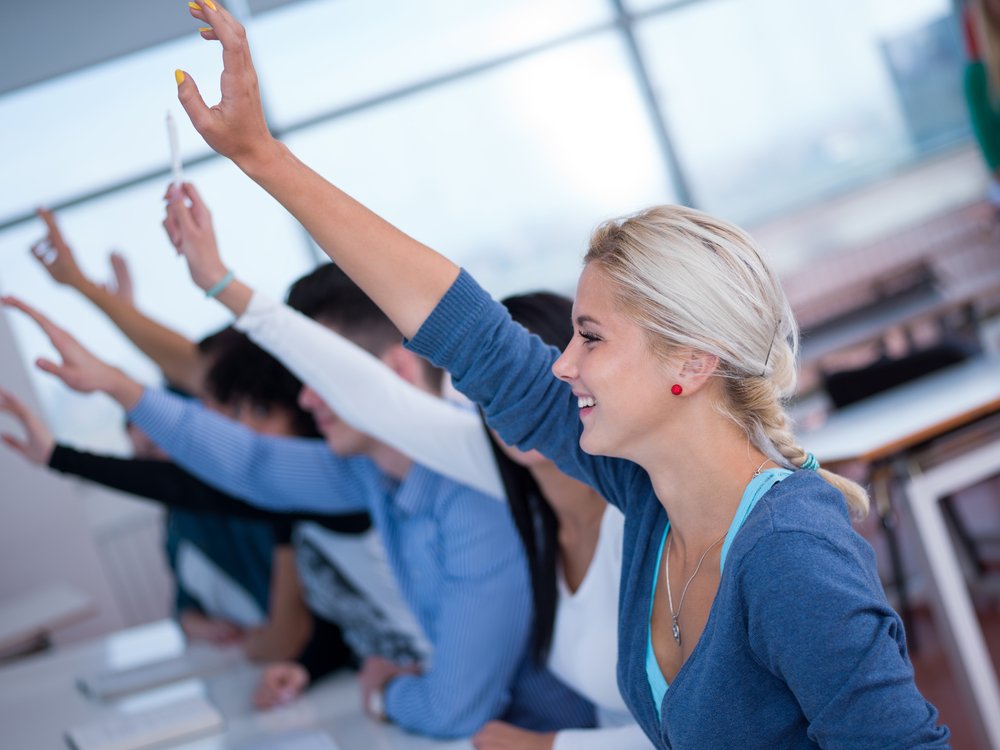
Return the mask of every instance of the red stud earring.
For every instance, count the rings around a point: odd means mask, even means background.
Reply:
[[[682,386],[678,384],[674,384],[671,388],[671,393],[676,396],[682,394],[683,390]]]

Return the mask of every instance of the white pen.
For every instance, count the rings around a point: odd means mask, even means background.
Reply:
[[[169,109],[166,118],[171,160],[172,182],[175,186],[180,186],[183,182],[181,157],[176,126],[174,119]]]

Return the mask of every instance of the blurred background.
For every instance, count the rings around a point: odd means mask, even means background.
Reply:
[[[999,239],[994,208],[985,200],[990,176],[971,132],[962,81],[968,51],[963,39],[961,3],[951,0],[451,0],[236,0],[227,5],[247,26],[271,129],[304,161],[407,232],[469,268],[495,296],[542,287],[572,294],[589,233],[601,220],[665,201],[689,204],[736,222],[756,236],[780,271],[806,334],[798,415],[803,428],[819,426],[843,401],[827,387],[831,375],[906,356],[955,335],[978,352],[997,346]],[[173,70],[188,70],[209,103],[217,99],[221,61],[216,44],[201,40],[182,0],[99,5],[53,0],[46,3],[3,3],[0,23],[0,290],[31,301],[109,360],[150,383],[159,373],[104,317],[75,292],[55,286],[27,249],[44,234],[35,207],[53,207],[86,275],[109,279],[108,252],[122,252],[133,271],[137,303],[145,312],[197,339],[228,319],[192,285],[161,229],[163,191],[171,176],[164,116],[171,109],[179,126],[186,179],[196,183],[212,208],[224,258],[253,286],[281,297],[291,281],[325,258],[290,216],[237,169],[205,147],[177,105]],[[158,550],[158,511],[95,488],[39,472],[0,450],[0,597],[18,594],[54,577],[73,583],[98,601],[97,615],[57,634],[66,641],[166,616],[168,585]],[[126,453],[121,413],[107,398],[71,393],[31,364],[51,351],[41,334],[21,317],[0,313],[0,383],[38,406],[59,439],[90,449]],[[880,552],[890,596],[899,577],[908,578],[916,623],[922,622],[921,564],[900,518],[902,563],[895,566],[877,516],[862,529]],[[971,488],[962,508],[965,528],[986,539],[975,549],[988,570],[1000,522],[995,482]],[[920,687],[945,693],[948,670],[928,621]],[[887,311],[972,284],[942,314],[881,318]],[[999,617],[986,596],[984,630],[996,654]],[[858,337],[843,332],[860,321],[877,333]],[[860,462],[852,469],[868,480],[873,468]]]

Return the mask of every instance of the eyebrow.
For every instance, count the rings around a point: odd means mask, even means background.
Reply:
[[[576,318],[576,323],[578,327],[583,325],[589,323],[600,325],[599,321],[591,316],[587,315],[581,315]]]

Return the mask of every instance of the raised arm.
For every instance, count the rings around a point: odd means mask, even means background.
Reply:
[[[231,160],[275,198],[307,229],[319,245],[386,313],[405,336],[412,336],[458,275],[457,265],[411,238],[351,198],[298,160],[285,146],[271,136],[262,111],[257,82],[245,31],[229,12],[216,3],[204,2],[189,12],[211,27],[201,35],[206,39],[218,39],[222,46],[224,68],[221,79],[222,101],[210,108],[205,104],[193,80],[181,70],[176,72],[179,99],[195,127],[211,147]],[[223,278],[221,273],[210,284]]]
[[[378,492],[379,473],[372,462],[364,456],[345,458],[334,456],[322,440],[261,435],[228,418],[204,409],[200,404],[163,391],[147,390],[129,413],[129,419],[141,428],[181,466],[209,484],[261,507],[279,511],[324,511],[330,513],[367,509],[369,498]]]
[[[406,382],[379,359],[337,333],[294,310],[253,291],[239,280],[232,280],[217,297],[238,317],[236,327],[289,368],[299,379],[311,387],[345,422],[402,452],[421,465],[503,500],[504,489],[483,423],[477,413],[461,409]],[[178,251],[186,258],[193,280],[205,289],[226,267],[220,258],[208,208],[193,185],[182,186],[186,199],[170,202],[164,224]]]
[[[198,404],[165,392],[147,391],[131,377],[95,357],[65,331],[19,299],[4,297],[1,301],[29,315],[42,328],[63,359],[58,364],[44,358],[37,361],[39,368],[60,378],[69,387],[82,392],[103,391],[119,402],[129,413],[129,419],[138,425],[182,467],[216,488],[266,508],[282,511],[316,510],[334,513],[367,509],[367,501],[377,489],[379,472],[366,457],[340,458],[332,455],[322,441],[260,435],[235,422],[207,411]]]
[[[36,360],[36,365],[42,370],[56,376],[72,389],[84,393],[100,391],[109,395],[127,410],[137,403],[142,394],[143,387],[122,371],[97,358],[77,341],[74,337],[29,305],[13,296],[0,297],[0,303],[18,310],[29,316],[45,333],[61,358],[59,364],[43,357]]]
[[[193,394],[200,394],[204,373],[204,361],[195,343],[176,331],[150,318],[134,306],[131,279],[126,262],[120,254],[112,254],[112,265],[116,281],[114,291],[87,278],[77,264],[71,248],[63,236],[52,212],[40,208],[37,213],[47,226],[47,237],[32,248],[32,253],[55,281],[75,289],[98,308],[142,351],[155,362],[169,382]]]
[[[225,9],[205,3],[190,12],[211,25],[201,36],[222,42],[224,68],[221,80],[222,101],[210,108],[205,105],[192,78],[177,70],[179,97],[195,128],[213,149],[232,160],[301,222],[327,254],[382,308],[406,337],[414,337],[448,293],[458,285],[460,269],[447,259],[396,229],[308,168],[270,134],[262,112],[257,83],[245,31]],[[505,433],[494,420],[506,442],[538,449],[558,462],[563,471],[593,483],[592,463],[582,458],[577,442],[578,421],[569,389],[555,384],[549,370],[552,362],[546,354],[512,362],[522,341],[507,336],[503,349],[488,348],[494,332],[462,325],[462,330],[475,340],[467,341],[461,354],[486,346],[492,368],[473,364],[469,374],[488,376],[481,390],[464,392],[483,406],[494,404],[493,418],[519,423]],[[539,385],[539,391],[528,394],[516,383],[510,383],[520,394],[517,401],[499,401],[489,389],[489,377],[503,373],[507,382],[515,370],[529,388]],[[424,349],[423,354],[454,373],[454,352]],[[213,284],[226,276],[222,263],[198,283]],[[455,303],[467,313],[480,302],[468,293]],[[546,408],[551,405],[560,415],[569,413],[568,419],[557,419]],[[604,483],[596,483],[604,496],[612,499]],[[520,329],[507,317],[502,326]],[[180,200],[180,193],[173,193],[171,203]],[[531,401],[531,396],[541,396],[547,401]]]

